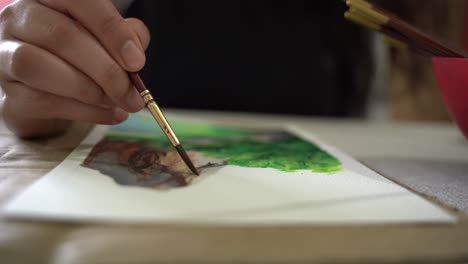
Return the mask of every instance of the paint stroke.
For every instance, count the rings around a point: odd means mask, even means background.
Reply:
[[[308,170],[318,173],[332,174],[343,169],[341,162],[333,156],[321,149],[317,145],[299,138],[285,131],[258,131],[196,123],[173,122],[173,127],[197,168],[203,171],[208,168],[218,168],[228,165],[238,166],[248,168],[272,168],[285,173],[301,170]],[[187,169],[165,137],[148,114],[139,113],[131,115],[127,121],[110,129],[106,134],[102,141],[95,146],[82,165],[88,168],[94,169],[114,179],[118,184],[125,185],[146,187],[156,189],[167,189],[186,186],[197,180],[195,176]]]

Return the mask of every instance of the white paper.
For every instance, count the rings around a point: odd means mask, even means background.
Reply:
[[[82,143],[79,147],[74,150],[65,161],[9,203],[5,209],[6,215],[12,217],[91,222],[104,222],[209,224],[275,225],[280,224],[353,224],[454,223],[456,218],[443,210],[413,193],[370,170],[358,162],[329,145],[322,143],[313,136],[297,127],[289,127],[287,130],[302,138],[313,142],[341,161],[344,170],[334,173],[316,173],[309,170],[286,172],[270,168],[251,168],[229,165],[204,170],[199,181],[189,186],[162,191],[135,186],[123,186],[101,172],[80,166],[93,147],[103,136],[108,127],[98,125]]]

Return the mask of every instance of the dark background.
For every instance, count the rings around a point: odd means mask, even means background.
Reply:
[[[137,0],[130,8],[127,15],[142,18],[151,30],[152,43],[147,52],[148,61],[143,73],[143,77],[161,106],[168,107],[313,115],[342,117],[363,115],[372,67],[371,62],[367,32],[344,20],[342,1],[325,0],[317,1],[264,1],[204,0],[194,1],[172,0]]]

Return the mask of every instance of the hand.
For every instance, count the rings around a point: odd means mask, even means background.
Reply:
[[[149,43],[149,32],[144,24],[136,19],[123,19],[110,0],[19,0],[3,10],[0,15],[0,85],[4,92],[3,113],[6,124],[20,137],[32,137],[48,135],[61,132],[69,126],[70,121],[81,121],[105,124],[114,124],[125,120],[128,116],[127,112],[135,112],[144,108],[144,103],[129,80],[126,71],[139,71],[145,63],[144,51]]]

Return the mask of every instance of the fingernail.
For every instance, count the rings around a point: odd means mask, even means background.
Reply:
[[[126,100],[127,105],[131,108],[132,111],[137,112],[135,111],[140,111],[145,106],[143,100],[139,94],[136,90],[132,88],[127,95]]]
[[[113,112],[113,118],[115,122],[115,123],[119,123],[125,121],[128,117],[128,113],[125,111],[119,108],[115,108]]]
[[[129,69],[127,70],[135,71],[139,70],[143,66],[145,59],[145,57],[143,53],[136,45],[133,41],[129,40],[122,46],[121,51],[121,55],[124,61],[124,62]]]

